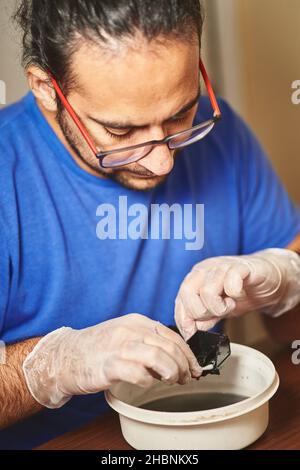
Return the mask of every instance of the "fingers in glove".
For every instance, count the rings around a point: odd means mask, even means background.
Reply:
[[[191,375],[188,361],[185,355],[177,344],[172,341],[170,341],[165,337],[155,334],[153,335],[147,335],[144,340],[145,344],[152,348],[154,350],[152,354],[156,355],[155,356],[155,360],[160,361],[165,361],[161,364],[165,366],[169,365],[169,374],[165,374],[162,376],[167,383],[177,383],[183,384],[188,383],[191,379]],[[176,367],[171,370],[171,363]]]
[[[109,360],[105,368],[105,372],[108,383],[113,384],[122,381],[134,384],[144,388],[148,388],[152,386],[154,382],[154,379],[150,372],[140,363],[128,360],[122,360],[119,358],[115,358],[115,360]]]
[[[211,317],[210,311],[209,313],[206,307],[203,303],[199,295],[203,277],[202,273],[198,272],[191,272],[185,279],[180,289],[176,300],[180,299],[186,315],[195,320],[199,318]]]
[[[202,371],[201,367],[200,367],[196,358],[190,348],[181,336],[169,328],[166,327],[160,323],[157,323],[156,332],[162,337],[163,345],[165,346],[168,353],[173,355],[174,349],[174,345],[176,345],[175,351],[177,351],[175,358],[180,359],[181,367],[185,368],[186,362],[190,374],[194,377],[198,377],[201,375]]]
[[[198,377],[201,375],[202,371],[194,355],[187,344],[185,342],[177,333],[162,324],[147,317],[139,314],[130,314],[126,317],[130,317],[134,320],[134,325],[145,328],[145,336],[148,335],[149,331],[153,332],[155,336],[161,336],[163,339],[160,344],[162,348],[166,344],[164,338],[168,339],[171,343],[175,343],[180,349],[176,354],[176,357],[184,356],[188,362],[190,371],[193,377]],[[169,352],[170,354],[170,347]]]
[[[218,316],[218,318],[215,317],[214,319],[205,321],[201,321],[201,320],[196,322],[197,330],[202,331],[207,331],[211,329],[221,320]]]
[[[194,320],[186,311],[180,298],[181,297],[177,297],[175,304],[175,313],[174,318],[178,329],[185,340],[186,342],[197,330],[196,325]]]
[[[231,268],[230,268],[226,274],[224,281],[224,290],[227,296],[236,299],[245,296],[244,287],[245,279],[249,278],[250,272],[251,272],[249,264],[238,263]]]
[[[170,384],[178,383],[187,383],[190,379],[189,371],[187,364],[183,372],[184,367],[181,368],[178,362],[172,357],[159,345],[159,341],[154,341],[151,337],[147,338],[148,343],[144,343],[137,341],[128,341],[121,346],[120,356],[121,360],[140,363],[145,368],[150,369],[160,376],[164,381]]]
[[[201,300],[203,304],[211,315],[217,317],[223,317],[230,313],[235,306],[235,303],[228,297],[224,296],[224,283],[229,266],[225,264],[224,266],[213,269],[209,271],[203,280],[203,284],[199,287]]]

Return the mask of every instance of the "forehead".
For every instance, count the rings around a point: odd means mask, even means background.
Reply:
[[[84,106],[89,106],[89,111],[101,112],[101,116],[109,118],[120,113],[125,114],[129,117],[142,114],[145,119],[164,113],[171,115],[176,113],[179,109],[196,95],[199,87],[199,73],[198,69],[199,55],[199,45],[176,40],[170,41],[163,43],[159,42],[150,44],[145,42],[133,48],[125,46],[112,52],[108,51],[103,51],[103,47],[93,43],[84,42],[74,55],[72,66],[72,70],[78,84],[78,94]]]

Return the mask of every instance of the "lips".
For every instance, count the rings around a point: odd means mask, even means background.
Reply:
[[[125,171],[123,172],[127,171],[126,172],[129,176],[141,179],[150,179],[157,178],[157,176],[155,175],[151,175],[151,176],[138,173],[127,170],[123,170]]]

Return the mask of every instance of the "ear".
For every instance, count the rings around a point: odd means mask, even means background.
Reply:
[[[40,104],[47,110],[51,112],[57,112],[56,95],[55,91],[50,82],[49,75],[37,66],[30,66],[26,71],[29,86],[32,92]]]

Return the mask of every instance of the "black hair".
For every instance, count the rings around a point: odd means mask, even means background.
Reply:
[[[21,0],[14,17],[21,28],[23,33],[23,66],[36,65],[46,71],[50,71],[56,78],[65,90],[69,87],[71,82],[70,63],[79,38],[86,38],[106,45],[113,38],[121,41],[127,38],[134,38],[138,30],[149,41],[158,37],[177,38],[192,42],[198,39],[200,44],[203,24],[202,8],[199,0]]]

